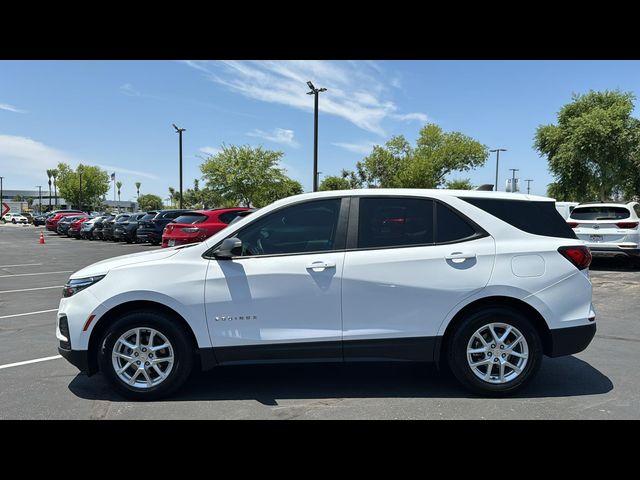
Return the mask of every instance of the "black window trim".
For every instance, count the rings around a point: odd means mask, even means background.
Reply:
[[[347,236],[347,252],[358,251],[381,250],[403,248],[409,248],[456,244],[471,241],[490,236],[487,232],[474,221],[466,215],[442,200],[436,198],[419,195],[363,195],[352,197]],[[359,224],[359,204],[361,198],[391,199],[407,198],[429,200],[433,201],[433,234],[434,242],[417,244],[368,247],[357,247]],[[437,234],[437,205],[438,203],[451,210],[469,224],[469,225],[475,232],[473,235],[460,239],[444,242],[436,242]]]
[[[239,256],[234,256],[229,260],[239,260],[259,258],[265,258],[329,253],[344,252],[345,250],[350,207],[353,202],[351,197],[336,197],[315,198],[311,200],[307,199],[287,204],[266,214],[265,217],[278,212],[289,207],[320,201],[339,199],[340,203],[338,215],[338,221],[336,229],[336,244],[339,248],[334,248],[330,250],[272,254]],[[241,229],[234,232],[220,241],[203,253],[202,257],[209,260],[215,260],[216,258],[213,252],[220,246],[222,242],[228,238],[233,238],[254,223],[253,221]],[[255,220],[260,221],[261,217]]]

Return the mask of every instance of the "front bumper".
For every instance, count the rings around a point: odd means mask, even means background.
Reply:
[[[79,369],[81,373],[84,373],[88,375],[92,374],[89,367],[88,351],[76,350],[71,350],[65,349],[59,346],[58,349],[59,354],[63,357],[73,365]]]
[[[550,330],[551,338],[551,347],[548,356],[555,357],[570,355],[583,351],[590,343],[594,337],[596,332],[595,318],[590,324],[578,326]]]

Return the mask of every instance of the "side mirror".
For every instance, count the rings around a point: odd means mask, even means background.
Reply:
[[[242,241],[237,238],[233,237],[225,239],[217,249],[213,252],[215,257],[218,259],[231,259],[232,257],[240,255],[242,251]]]

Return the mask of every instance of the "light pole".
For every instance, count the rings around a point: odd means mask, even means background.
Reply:
[[[512,177],[511,192],[514,193],[516,192],[516,172],[520,170],[518,169],[512,168],[508,169],[512,172]]]
[[[489,150],[491,152],[496,152],[496,165],[495,182],[495,186],[494,191],[498,191],[498,182],[499,154],[501,151],[503,152],[508,150],[501,148]]]
[[[0,176],[0,221],[2,220],[4,208],[3,203],[3,181],[4,177]]]
[[[527,194],[530,194],[530,183],[534,180],[532,179],[527,179],[525,180],[527,183]]]
[[[319,188],[320,182],[320,174],[321,176],[322,172],[318,171],[316,175],[317,177],[317,184]]]
[[[41,190],[42,186],[38,185],[37,188],[39,188],[39,209],[38,207],[39,214],[42,214],[41,192]]]
[[[78,172],[79,174],[79,210],[82,211],[82,172]]]
[[[182,169],[182,134],[186,129],[182,128],[178,128],[175,124],[172,124],[174,128],[179,135],[179,208],[182,209],[183,207],[183,190]]]
[[[309,95],[314,95],[314,156],[313,179],[313,190],[315,193],[318,189],[318,103],[319,93],[323,92],[327,90],[326,88],[316,88],[311,81],[308,81],[307,84],[311,91],[306,93]]]

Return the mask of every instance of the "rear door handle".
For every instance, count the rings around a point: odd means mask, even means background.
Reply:
[[[455,263],[460,263],[468,259],[476,258],[476,253],[470,252],[454,252],[450,254],[445,256],[446,261],[447,260],[451,260]]]
[[[328,268],[335,268],[336,266],[335,262],[316,261],[309,264],[307,264],[306,269],[310,269],[314,271],[322,271]]]

